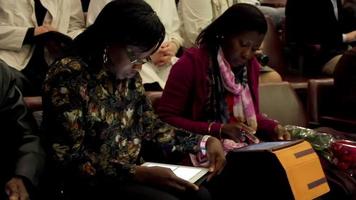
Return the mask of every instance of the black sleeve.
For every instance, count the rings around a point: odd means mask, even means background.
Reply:
[[[17,75],[6,66],[0,66],[0,114],[9,113],[9,116],[5,116],[14,122],[16,133],[11,132],[11,134],[20,134],[19,139],[20,138],[16,154],[17,158],[16,166],[13,173],[18,176],[23,176],[29,179],[32,183],[36,185],[44,164],[44,153],[41,147],[39,136],[35,134],[36,130],[36,124],[31,113],[29,113],[23,99],[22,93],[15,84],[15,76]]]
[[[23,43],[23,45],[26,44],[32,44],[34,40],[34,29],[36,28],[32,27],[30,28],[28,28],[28,29],[25,36]]]

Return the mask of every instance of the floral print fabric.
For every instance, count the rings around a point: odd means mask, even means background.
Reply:
[[[141,79],[138,74],[134,78],[122,80],[116,80],[114,75],[104,67],[99,70],[94,70],[78,57],[67,57],[58,61],[51,67],[44,84],[44,94],[43,98],[44,112],[44,125],[50,148],[50,155],[62,169],[78,172],[82,176],[96,177],[100,175],[112,177],[122,180],[127,179],[134,171],[135,166],[143,162],[139,155],[143,139],[154,142],[160,146],[165,155],[175,152],[192,153],[197,153],[200,149],[198,144],[202,136],[172,127],[158,119],[154,113],[150,102],[145,95]]]

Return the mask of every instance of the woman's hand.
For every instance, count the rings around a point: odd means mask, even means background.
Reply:
[[[291,140],[291,138],[290,134],[282,125],[278,124],[275,128],[275,130],[274,130],[277,136],[277,139],[280,140]]]
[[[168,64],[171,64],[171,60],[172,58],[175,54],[177,50],[177,49],[176,45],[172,42],[164,42],[156,52],[150,56],[152,60],[153,64],[154,64],[158,66],[164,66]]]
[[[208,181],[214,176],[220,173],[223,169],[225,165],[226,161],[224,153],[223,148],[220,141],[217,138],[213,137],[209,137],[206,144],[207,151],[207,155],[209,162],[209,170],[211,173],[208,177]]]
[[[347,43],[350,43],[356,41],[356,31],[353,31],[345,34],[345,41],[343,42]]]
[[[29,200],[29,195],[25,186],[22,179],[20,178],[14,177],[16,178],[12,178],[11,180],[6,183],[5,190],[9,198],[9,200]]]
[[[245,133],[255,134],[256,131],[250,127],[243,123],[231,123],[227,124],[223,124],[222,127],[221,133],[223,138],[226,138],[234,140],[236,142],[241,142],[242,139],[243,141],[242,133],[247,132]]]
[[[173,42],[169,41],[170,42],[164,42],[161,46],[161,50],[164,54],[174,56],[178,50],[178,49],[177,45]]]
[[[57,31],[56,29],[49,25],[43,25],[41,26],[35,27],[34,32],[34,36],[40,35],[50,31]]]
[[[156,167],[137,166],[136,168],[135,179],[136,180],[141,183],[144,183],[156,186],[163,187],[174,188],[178,190],[182,190],[182,191],[191,189],[192,190],[198,190],[199,188],[198,186],[185,180],[180,178],[174,174],[172,170],[168,168],[160,167],[154,166]]]

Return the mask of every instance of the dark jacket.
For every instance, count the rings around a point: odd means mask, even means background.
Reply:
[[[352,119],[356,119],[356,80],[356,46],[344,53],[337,65],[335,69],[334,76],[334,81],[336,93],[337,94],[336,98],[339,105],[337,105],[338,109],[340,115],[351,117]]]
[[[286,6],[286,39],[289,44],[293,44],[299,47],[299,49],[306,49],[312,45],[319,45],[318,53],[312,59],[319,61],[315,63],[319,66],[312,66],[320,68],[328,61],[335,56],[344,52],[347,47],[343,42],[342,36],[343,32],[342,23],[343,19],[342,18],[341,1],[337,0],[338,12],[338,19],[336,18],[331,0],[288,0]]]
[[[0,175],[1,187],[11,178],[15,176],[20,176],[26,179],[36,185],[38,181],[39,175],[42,170],[44,162],[44,153],[40,145],[39,137],[35,135],[36,125],[32,115],[28,111],[24,103],[22,94],[15,83],[16,79],[16,72],[8,67],[0,64],[0,119],[1,125],[0,156],[2,160]]]

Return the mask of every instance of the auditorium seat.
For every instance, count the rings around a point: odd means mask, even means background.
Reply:
[[[300,126],[314,129],[314,130],[330,134],[337,138],[355,139],[356,133],[355,126],[356,128],[356,120],[351,120],[337,116],[332,116],[323,114],[317,117],[321,119],[320,123],[315,123],[313,117],[310,113],[307,115],[302,104],[297,96],[295,91],[288,82],[283,82],[279,83],[269,83],[261,84],[259,88],[260,112],[267,115],[269,118],[274,119],[278,121],[283,125],[296,125]],[[311,82],[327,84],[329,80],[316,79]],[[311,119],[313,123],[308,123],[310,117]],[[335,125],[339,122],[338,126]],[[318,104],[314,106],[321,105]]]
[[[307,116],[304,109],[303,105],[299,99],[295,91],[289,82],[281,82],[279,83],[268,83],[260,84],[259,89],[259,100],[260,112],[266,114],[269,118],[274,119],[278,121],[283,125],[289,125],[287,124],[294,125],[303,126],[303,127],[307,126]]]
[[[351,132],[356,132],[356,113],[355,117],[345,116],[338,111],[338,97],[335,92],[334,84],[334,80],[331,78],[327,78],[325,79],[310,79],[308,83],[308,111],[310,119],[311,124],[318,126],[327,126],[332,127],[339,130]]]

